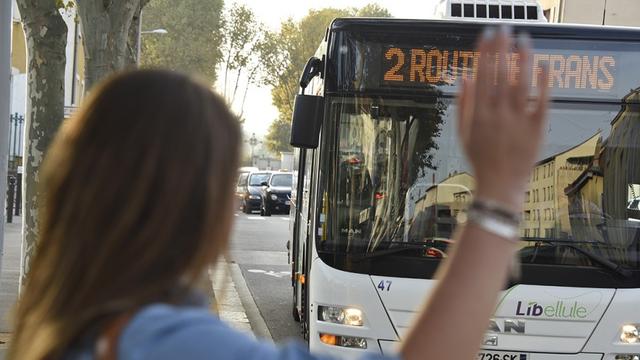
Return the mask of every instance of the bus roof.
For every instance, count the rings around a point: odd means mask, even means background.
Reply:
[[[334,19],[330,26],[330,31],[374,31],[387,32],[391,30],[395,32],[418,32],[437,27],[446,31],[463,32],[467,29],[474,29],[489,24],[485,21],[465,21],[450,19],[415,19],[381,18],[345,17]],[[640,28],[636,27],[601,25],[572,24],[533,22],[501,21],[500,23],[507,23],[543,36],[547,35],[552,36],[561,35],[566,39],[572,38],[579,39],[606,40],[640,41]]]

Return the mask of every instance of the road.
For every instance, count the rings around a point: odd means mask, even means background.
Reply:
[[[238,211],[232,235],[230,254],[230,260],[238,264],[248,287],[261,314],[275,342],[282,342],[292,338],[301,339],[299,324],[294,321],[291,314],[291,303],[290,268],[287,255],[286,246],[289,224],[288,215],[274,215],[270,217],[262,217],[257,214],[247,215]]]

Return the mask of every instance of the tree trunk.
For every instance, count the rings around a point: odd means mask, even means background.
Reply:
[[[89,90],[102,79],[115,72],[124,68],[127,63],[127,53],[129,32],[134,14],[140,10],[141,0],[118,1],[106,0],[83,0],[77,2],[79,16],[83,27],[85,51],[85,89]]]
[[[46,150],[63,119],[64,113],[64,79],[66,58],[65,53],[67,34],[67,27],[58,10],[55,1],[47,0],[17,0],[18,5],[26,35],[29,61],[28,68],[28,87],[26,136],[23,186],[24,212],[21,275],[21,285],[24,283],[38,239],[38,211],[40,203],[39,184],[40,166]]]
[[[142,10],[151,0],[140,0],[140,4],[138,8],[134,13],[128,33],[127,48],[125,63],[126,68],[133,68],[138,66],[140,59],[139,60],[140,53],[141,39],[140,35],[141,27],[141,22]]]

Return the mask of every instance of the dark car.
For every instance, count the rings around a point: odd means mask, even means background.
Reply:
[[[279,212],[288,214],[290,209],[291,192],[292,188],[292,173],[280,172],[276,172],[271,174],[268,180],[263,183],[262,191],[261,195],[262,199],[260,212],[262,216],[270,216],[272,213]]]
[[[244,176],[240,176],[237,188],[237,193],[240,199],[240,206],[243,212],[248,214],[253,211],[260,210],[262,202],[262,197],[261,195],[263,183],[269,181],[271,173],[266,171],[262,171],[260,172],[253,172]]]

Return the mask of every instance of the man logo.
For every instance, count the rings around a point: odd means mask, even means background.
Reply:
[[[509,333],[521,334],[525,334],[525,322],[521,320],[504,319],[500,322],[495,320],[491,320],[489,328],[489,332],[510,334]]]
[[[483,345],[488,346],[498,346],[498,337],[496,336],[485,336],[485,338],[483,342]]]

